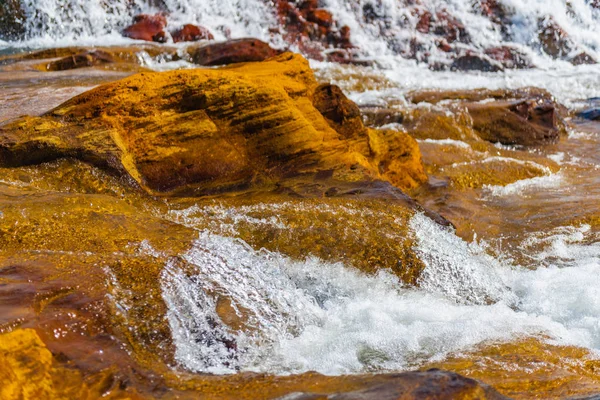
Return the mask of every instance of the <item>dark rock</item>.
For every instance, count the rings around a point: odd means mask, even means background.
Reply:
[[[597,61],[590,55],[585,52],[581,52],[575,56],[570,59],[571,64],[576,65],[593,64],[597,64]]]
[[[165,42],[167,37],[166,33],[164,30],[167,25],[166,17],[162,14],[149,15],[147,14],[142,14],[134,17],[133,24],[128,27],[123,31],[123,35],[132,39],[159,42]]]
[[[539,34],[538,32],[538,37],[542,50],[547,54],[555,58],[561,58],[566,56],[573,51],[574,45],[566,31],[550,16],[539,19],[538,24]]]
[[[3,0],[0,3],[0,40],[15,40],[21,38],[25,33],[23,23],[25,20],[25,16],[19,0]]]
[[[413,399],[424,400],[450,400],[459,399],[502,400],[508,399],[489,386],[472,379],[464,377],[456,373],[434,369],[422,372],[408,372],[390,375],[389,379],[384,383],[375,384],[365,389],[331,394],[318,394],[305,392],[289,394],[278,399],[280,400],[400,400],[409,400]]]
[[[172,38],[175,43],[182,42],[186,42],[204,40],[212,40],[215,38],[212,34],[207,28],[190,24],[187,24],[172,33]]]
[[[331,48],[338,49],[350,49],[354,47],[351,43],[350,36],[350,28],[346,26],[340,26],[329,11],[319,8],[316,0],[296,2],[288,0],[275,0],[275,4],[279,21],[283,28],[285,41],[298,47],[303,54],[318,60],[326,60],[325,51]],[[347,58],[330,57],[331,61],[338,61],[345,62]]]
[[[490,58],[501,63],[504,68],[511,69],[519,69],[532,68],[534,66],[529,57],[518,49],[510,46],[500,46],[498,47],[488,48],[483,52]]]
[[[213,66],[244,62],[258,61],[262,61],[282,53],[280,51],[272,48],[266,43],[256,39],[237,39],[228,41],[215,43],[206,44],[193,48],[189,50],[191,56],[194,63],[201,65]]]
[[[526,99],[515,101],[499,101],[484,103],[472,103],[466,105],[473,120],[473,128],[480,137],[491,142],[497,142],[508,145],[521,145],[528,146],[556,142],[560,136],[562,128],[560,118],[552,101],[547,99]]]
[[[112,63],[115,61],[113,57],[110,53],[100,50],[92,50],[65,57],[59,60],[48,63],[46,69],[50,71],[61,71],[74,69],[94,66],[104,64]]]
[[[600,108],[593,108],[591,109],[587,109],[583,111],[578,112],[577,115],[578,117],[586,119],[595,121],[599,121],[600,119]]]
[[[456,18],[444,10],[436,13],[432,26],[433,33],[446,39],[450,43],[457,41],[465,43],[469,43],[470,39],[465,26]]]
[[[453,62],[450,67],[452,70],[467,71],[498,72],[504,69],[501,64],[484,55],[472,53],[470,53],[457,57]]]

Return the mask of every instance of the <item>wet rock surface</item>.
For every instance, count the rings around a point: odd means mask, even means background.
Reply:
[[[188,51],[194,63],[200,65],[213,66],[244,62],[252,62],[263,61],[282,53],[278,50],[274,49],[268,44],[257,39],[250,39],[237,39],[224,42],[205,44],[195,47],[189,48]]]
[[[400,132],[394,134],[369,130],[363,126],[357,107],[333,87],[318,87],[305,60],[298,56],[286,54],[263,64],[247,64],[224,70],[203,70],[140,74],[120,82],[93,90],[66,103],[40,118],[25,118],[2,128],[2,164],[10,167],[48,161],[60,157],[75,157],[129,176],[149,192],[207,193],[275,183],[284,177],[328,171],[338,180],[388,179],[401,188],[413,188],[425,180],[414,140]]]

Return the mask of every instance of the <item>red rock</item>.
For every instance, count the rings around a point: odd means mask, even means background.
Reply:
[[[448,43],[445,39],[442,39],[436,42],[436,44],[438,49],[444,52],[451,52],[453,49]]]
[[[238,39],[228,41],[201,45],[201,46],[190,49],[190,54],[195,64],[210,66],[244,62],[259,61],[265,60],[281,53],[281,52],[270,47],[268,44],[257,39]]]
[[[165,16],[161,14],[150,15],[146,14],[142,14],[134,17],[132,25],[128,27],[123,31],[123,35],[132,39],[150,41],[162,42],[166,41],[166,34],[164,30],[168,24]]]
[[[332,14],[328,11],[324,9],[317,9],[307,12],[307,20],[315,23],[320,26],[327,27],[331,27],[333,24],[333,18]]]
[[[507,46],[498,46],[500,47],[487,48],[484,52],[488,57],[501,63],[504,68],[515,69],[531,68],[534,66],[528,56],[515,47]]]
[[[469,42],[470,39],[465,26],[457,19],[446,11],[442,11],[435,14],[435,20],[432,25],[433,27],[433,33],[437,35],[442,36],[450,43],[457,41],[464,42]]]
[[[211,32],[207,29],[203,27],[190,24],[186,24],[181,28],[173,32],[172,35],[173,40],[175,43],[187,41],[210,40],[215,39]]]
[[[324,54],[326,50],[335,49],[349,49],[353,48],[350,38],[350,28],[346,26],[339,27],[339,25],[330,12],[324,9],[318,8],[318,0],[308,0],[297,2],[290,0],[274,0],[279,21],[283,28],[285,41],[298,47],[302,53],[314,59],[321,60],[326,58]],[[330,60],[346,60],[346,57],[330,56]]]
[[[425,10],[422,14],[419,15],[419,20],[416,26],[416,30],[422,33],[429,33],[431,28],[431,26],[432,14],[428,11]]]

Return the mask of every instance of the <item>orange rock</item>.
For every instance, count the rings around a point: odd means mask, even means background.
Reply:
[[[417,146],[406,136],[399,143],[396,136],[368,131],[363,125],[357,107],[333,86],[318,86],[306,60],[300,56],[287,53],[266,62],[242,64],[223,69],[203,69],[139,74],[92,90],[72,99],[42,117],[21,119],[0,129],[0,165],[22,165],[63,157],[74,157],[129,176],[150,193],[204,194],[278,182],[289,177],[316,174],[322,171],[337,171],[338,178],[347,181],[388,180],[402,189],[413,188],[426,180]],[[372,153],[372,140],[378,140],[376,153]]]

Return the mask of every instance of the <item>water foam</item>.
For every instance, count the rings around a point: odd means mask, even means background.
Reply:
[[[376,275],[366,275],[337,263],[327,263],[312,257],[304,261],[295,261],[277,253],[256,250],[239,240],[202,232],[193,249],[183,256],[187,267],[177,263],[168,264],[163,275],[163,296],[169,308],[168,316],[177,350],[176,359],[183,368],[200,372],[230,373],[242,370],[286,374],[315,370],[328,375],[414,368],[428,361],[440,360],[450,353],[468,350],[483,342],[515,340],[522,337],[543,335],[555,343],[579,345],[594,349],[600,349],[600,257],[596,246],[588,258],[565,269],[554,265],[533,271],[509,265],[486,254],[485,246],[466,242],[418,213],[409,223],[417,238],[417,250],[427,265],[418,288],[404,287],[396,277],[384,271]],[[235,330],[222,323],[216,310],[219,296],[230,299],[233,309],[247,321],[247,329]],[[549,260],[551,250],[543,246],[548,253],[539,256]],[[586,246],[574,237],[570,243]],[[549,242],[559,239],[544,237]]]

